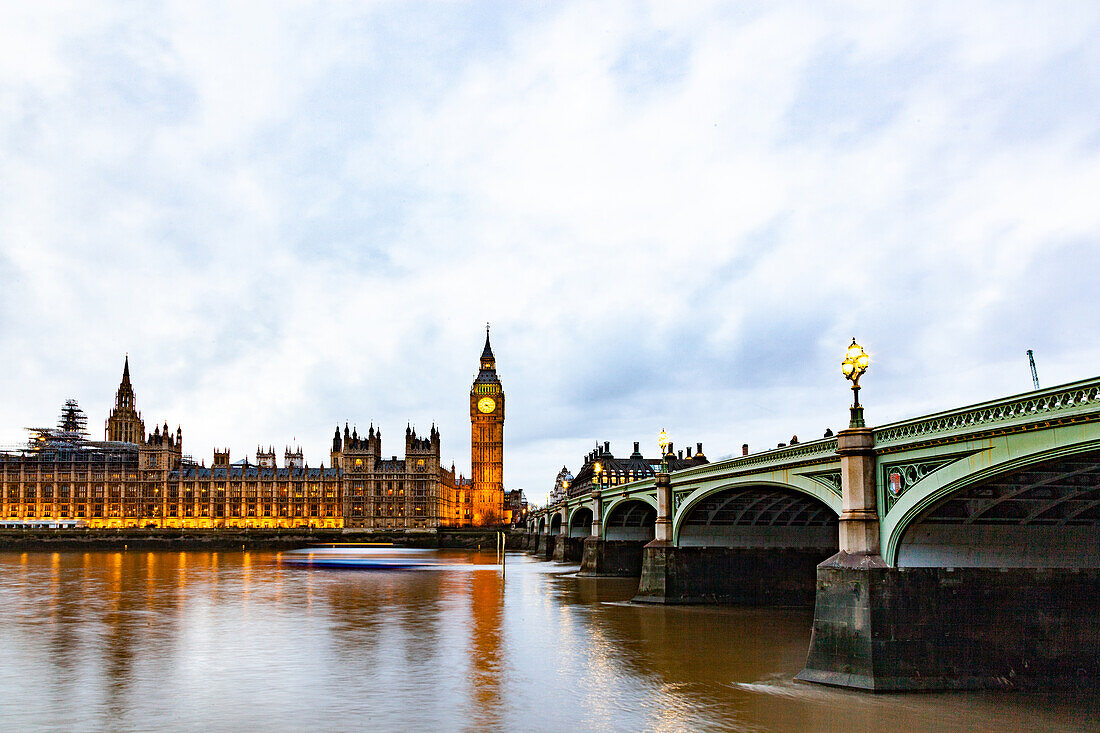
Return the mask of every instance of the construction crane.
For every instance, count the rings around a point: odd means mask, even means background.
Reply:
[[[1040,386],[1037,374],[1035,362],[1033,354],[1033,350],[1029,349],[1026,352],[1029,360],[1032,380],[1034,389],[1036,390],[1040,389]]]

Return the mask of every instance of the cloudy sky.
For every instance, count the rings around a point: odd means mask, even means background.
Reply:
[[[382,425],[385,453],[401,453],[404,425],[442,427],[444,460],[469,468],[468,392],[489,320],[507,401],[505,482],[542,501],[560,465],[575,469],[594,440],[653,445],[661,427],[679,444],[703,442],[711,458],[842,427],[849,395],[838,364],[852,335],[874,356],[863,394],[869,422],[876,424],[1031,389],[1025,349],[1033,348],[1044,387],[1100,373],[1100,7],[1087,3],[893,4],[753,3],[175,3],[3,3],[0,11],[0,443],[19,443],[23,426],[51,424],[68,396],[81,401],[99,438],[128,351],[139,405],[148,423],[183,424],[186,451],[209,462],[213,446],[230,446],[235,460],[265,444],[301,443],[312,466],[325,460],[335,424]]]

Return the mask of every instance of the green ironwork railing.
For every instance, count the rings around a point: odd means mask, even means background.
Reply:
[[[907,442],[918,439],[962,432],[973,432],[990,428],[1028,423],[1057,415],[1073,413],[1094,413],[1100,419],[1100,378],[1091,379],[1009,397],[877,427],[874,432],[876,446]]]

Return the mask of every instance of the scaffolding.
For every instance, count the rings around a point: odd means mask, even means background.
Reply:
[[[138,445],[111,441],[89,441],[86,427],[87,417],[73,398],[64,403],[56,428],[42,427],[25,428],[30,434],[25,446],[0,447],[0,461],[5,462],[19,461],[45,463],[116,463],[136,465]]]

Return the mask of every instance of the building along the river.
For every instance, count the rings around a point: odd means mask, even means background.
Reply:
[[[88,440],[85,417],[74,400],[67,401],[57,428],[33,428],[27,445],[0,453],[0,521],[23,523],[64,520],[95,528],[345,528],[425,530],[443,526],[492,526],[511,519],[504,507],[503,472],[503,394],[487,338],[477,378],[471,391],[472,457],[474,476],[468,480],[440,464],[440,432],[433,426],[425,438],[407,426],[403,456],[383,457],[381,429],[371,425],[364,437],[346,425],[334,434],[329,466],[308,467],[300,449],[285,449],[283,466],[277,466],[274,448],[257,448],[255,460],[231,462],[229,449],[216,450],[210,467],[183,453],[183,429],[170,430],[167,421],[147,435],[130,380],[128,357],[112,411],[105,424],[105,441]]]

